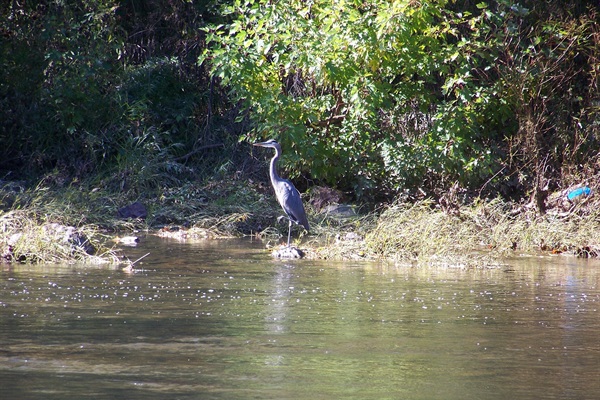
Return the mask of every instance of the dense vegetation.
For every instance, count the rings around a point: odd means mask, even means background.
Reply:
[[[228,0],[210,1],[124,0],[4,1],[0,9],[0,179],[40,188],[81,188],[87,208],[99,210],[138,199],[160,199],[185,206],[195,191],[187,182],[233,181],[240,191],[267,177],[246,143],[274,136],[284,145],[282,167],[302,191],[318,185],[340,189],[354,201],[374,206],[382,201],[428,198],[463,200],[457,193],[480,197],[534,200],[542,214],[548,193],[582,182],[596,189],[600,165],[600,27],[597,1],[481,1],[447,0],[291,1]],[[199,201],[218,203],[207,188],[199,190],[207,195]],[[214,194],[229,196],[225,187],[220,185]],[[178,220],[172,214],[159,221]],[[3,200],[4,208],[16,203]]]
[[[191,171],[205,177],[227,168],[231,173],[241,166],[239,138],[277,137],[286,149],[285,167],[303,188],[317,182],[349,191],[358,198],[391,197],[406,189],[420,189],[431,195],[438,195],[457,182],[463,187],[520,196],[548,186],[561,186],[597,174],[600,50],[597,2],[527,1],[344,1],[245,1],[84,0],[80,1],[3,2],[0,11],[0,140],[0,169],[5,180],[48,176],[68,183],[92,177],[110,186],[139,193],[174,182]]]
[[[369,189],[394,193],[403,188],[420,188],[430,194],[447,188],[455,182],[475,190],[487,183],[490,190],[521,196],[527,191],[545,188],[550,180],[579,179],[574,169],[595,164],[598,145],[598,29],[594,7],[581,3],[565,7],[562,2],[470,2],[438,0],[424,2],[406,1],[306,2],[298,0],[283,3],[259,2],[237,2],[224,10],[232,22],[208,29],[209,46],[203,54],[212,64],[212,71],[228,87],[234,100],[242,102],[255,123],[245,137],[252,140],[261,135],[277,134],[294,152],[287,159],[292,171],[362,194]]]

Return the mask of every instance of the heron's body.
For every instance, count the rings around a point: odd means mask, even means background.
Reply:
[[[302,226],[309,232],[309,225],[300,195],[298,191],[294,186],[291,181],[282,178],[277,174],[276,165],[281,153],[281,147],[274,139],[269,141],[253,144],[256,146],[272,148],[275,150],[275,154],[270,163],[270,179],[276,195],[277,200],[287,215],[289,220],[288,241],[288,248],[290,244],[291,230],[292,221],[293,222]]]

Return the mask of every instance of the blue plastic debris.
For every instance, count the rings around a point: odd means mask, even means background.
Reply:
[[[590,196],[592,192],[591,188],[590,188],[587,186],[575,189],[568,193],[567,198],[569,201],[573,201],[578,198],[581,197],[585,197]]]

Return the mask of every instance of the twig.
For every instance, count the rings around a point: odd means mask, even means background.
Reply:
[[[478,198],[479,197],[481,197],[481,194],[484,188],[494,179],[507,168],[504,165],[501,169],[485,182],[479,190]]]
[[[136,260],[132,262],[131,261],[130,267],[132,267],[138,262],[149,255],[150,255],[150,253],[146,253],[146,254]]]

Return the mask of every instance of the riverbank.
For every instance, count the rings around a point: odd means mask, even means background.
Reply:
[[[310,235],[294,228],[295,243],[305,251],[307,257],[318,259],[388,260],[393,262],[471,267],[497,264],[502,257],[525,254],[561,254],[580,257],[598,257],[600,253],[600,201],[592,194],[575,202],[567,200],[567,192],[549,196],[544,215],[530,203],[512,203],[497,199],[476,199],[463,203],[447,197],[440,201],[426,199],[383,205],[373,211],[366,212],[359,206],[338,203],[341,199],[331,189],[310,190],[305,199],[311,227]],[[268,184],[235,178],[226,182],[186,183],[176,188],[158,190],[142,195],[112,193],[90,185],[62,187],[39,185],[31,189],[17,184],[4,185],[0,193],[2,212],[0,216],[2,255],[4,262],[65,262],[114,263],[124,262],[113,239],[133,235],[140,231],[187,240],[191,238],[209,239],[228,237],[251,236],[263,239],[267,248],[281,245],[287,230],[287,224],[277,224],[277,217],[282,214]],[[144,208],[143,217],[134,218],[119,211],[135,202]]]

